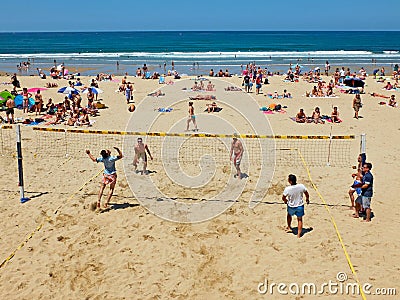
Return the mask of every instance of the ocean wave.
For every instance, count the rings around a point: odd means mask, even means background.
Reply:
[[[387,51],[384,53],[375,53],[368,51],[310,51],[306,52],[288,51],[259,51],[239,52],[155,52],[120,52],[108,53],[102,52],[80,53],[52,53],[20,54],[0,54],[0,59],[25,59],[29,58],[46,59],[93,59],[102,58],[125,59],[129,58],[154,59],[174,60],[191,59],[210,59],[214,60],[219,59],[230,59],[234,58],[239,59],[245,59],[252,58],[256,59],[261,58],[318,58],[353,57],[400,57],[399,53],[393,53],[396,51]]]

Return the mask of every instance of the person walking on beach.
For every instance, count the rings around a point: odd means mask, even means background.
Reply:
[[[103,176],[98,196],[97,204],[97,208],[100,208],[101,200],[104,189],[106,185],[110,184],[110,190],[106,201],[104,205],[104,209],[108,207],[110,200],[113,194],[117,179],[117,174],[115,166],[115,162],[123,157],[123,155],[119,148],[115,147],[113,148],[118,152],[118,156],[112,156],[110,150],[101,150],[100,157],[96,158],[91,154],[90,150],[85,150],[91,160],[96,163],[103,162],[104,168]]]
[[[193,122],[195,128],[194,131],[198,131],[196,120],[196,117],[194,111],[193,102],[189,102],[189,107],[188,111],[189,115],[187,120],[187,124],[186,131],[189,131],[189,126],[190,122]]]
[[[137,172],[137,166],[139,162],[139,158],[143,160],[143,171],[140,173],[143,175],[147,175],[148,173],[146,169],[147,167],[147,153],[152,161],[153,159],[153,158],[147,145],[147,144],[142,143],[144,142],[140,136],[137,140],[137,144],[134,148],[135,154],[133,162],[133,163],[135,170],[136,174]]]
[[[309,194],[306,188],[303,184],[297,184],[297,179],[295,175],[291,174],[288,177],[288,181],[290,185],[285,188],[283,194],[282,199],[285,204],[287,204],[287,223],[286,232],[291,233],[292,231],[291,224],[293,215],[297,215],[298,225],[298,229],[297,236],[299,239],[302,235],[304,208],[303,193],[306,197],[306,203],[309,204]]]
[[[242,82],[243,86],[244,84],[245,90],[248,94],[250,91],[250,76],[247,74],[246,74],[243,79],[243,84]]]
[[[130,88],[130,84],[127,84],[125,89],[125,93],[127,104],[129,104],[131,97],[131,92],[132,92]]]
[[[363,167],[363,171],[364,173],[361,180],[361,183],[355,184],[352,185],[352,188],[361,188],[362,203],[362,207],[365,211],[366,215],[366,220],[365,218],[366,223],[371,221],[371,209],[370,207],[373,194],[373,183],[374,179],[372,173],[369,171],[373,168],[371,163],[364,163]]]
[[[362,106],[362,104],[360,94],[356,94],[353,100],[353,101],[352,105],[355,112],[354,118],[358,119],[359,117],[359,111]]]
[[[230,155],[230,159],[233,163],[235,167],[237,172],[234,176],[234,178],[237,178],[242,179],[241,168],[240,170],[240,165],[244,150],[242,143],[238,138],[238,134],[234,133],[233,136],[233,140],[231,146]]]
[[[6,107],[7,107],[6,111],[7,121],[9,124],[14,124],[14,109],[15,105],[14,100],[10,97],[12,96],[8,96],[6,103]]]

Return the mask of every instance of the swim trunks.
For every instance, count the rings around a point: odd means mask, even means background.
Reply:
[[[6,112],[6,116],[7,115],[11,114],[14,115],[14,108],[7,108]]]
[[[142,159],[143,159],[144,162],[147,162],[147,156],[145,152],[141,153],[138,153],[137,156],[137,160]]]
[[[117,178],[117,174],[115,173],[113,174],[103,174],[103,176],[102,183],[106,185],[116,183]]]

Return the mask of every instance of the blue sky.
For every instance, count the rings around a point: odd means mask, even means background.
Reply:
[[[233,0],[205,0],[197,1],[151,0],[125,1],[99,0],[95,1],[75,0],[70,1],[54,0],[42,0],[34,1],[30,0],[2,1],[3,20],[0,28],[0,32],[61,31],[121,31],[170,30],[299,30],[400,30],[400,0],[386,0],[382,2],[369,0],[332,1],[324,0],[263,0],[259,1]],[[12,12],[5,17],[3,12]]]

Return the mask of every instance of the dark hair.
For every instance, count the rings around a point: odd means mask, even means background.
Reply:
[[[291,174],[288,176],[288,178],[292,185],[296,185],[297,183],[297,179],[295,175]]]
[[[367,162],[365,162],[364,165],[366,165],[370,171],[372,168],[372,164]]]
[[[109,155],[107,150],[101,150],[100,155],[101,153],[101,155],[104,159],[108,157]]]

